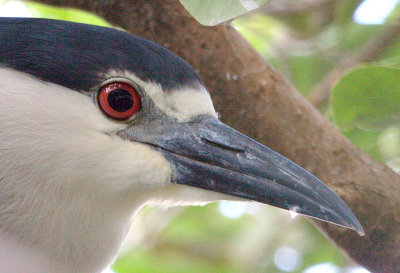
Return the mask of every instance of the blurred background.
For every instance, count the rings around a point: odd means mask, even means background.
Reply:
[[[261,8],[244,14],[229,22],[278,70],[314,105],[344,133],[355,145],[395,170],[400,170],[400,57],[400,0],[275,0],[263,1],[223,0],[223,5],[217,6],[216,1],[202,0],[205,4],[219,10],[213,22],[220,22],[238,15],[231,9],[226,9],[230,3],[239,4],[243,6],[266,2]],[[264,272],[341,273],[367,273],[368,271],[354,264],[304,218],[279,209],[257,204],[236,202],[221,202],[201,207],[176,208],[165,210],[145,207],[135,219],[132,230],[122,252],[110,270],[117,273],[144,272]],[[107,22],[92,14],[72,9],[55,8],[27,1],[0,0],[0,16],[16,17],[40,17],[81,22],[108,26]],[[193,4],[194,0],[181,0],[186,5]],[[226,75],[227,80],[235,80],[236,75]],[[202,17],[202,13],[193,15]]]

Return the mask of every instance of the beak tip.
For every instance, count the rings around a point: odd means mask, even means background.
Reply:
[[[353,214],[347,219],[349,220],[341,223],[341,224],[337,222],[333,224],[336,224],[348,229],[354,230],[359,236],[365,236],[365,232],[361,224],[354,214]]]
[[[361,224],[358,219],[348,207],[347,206],[348,213],[346,214],[342,214],[343,216],[342,220],[336,223],[346,228],[353,230],[360,236],[365,236],[365,232]],[[341,222],[341,224],[338,223]]]
[[[359,222],[357,221],[355,226],[352,227],[353,230],[357,232],[358,235],[363,237],[364,235],[365,237],[365,232],[363,228]]]

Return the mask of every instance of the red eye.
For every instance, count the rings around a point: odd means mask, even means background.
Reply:
[[[134,87],[129,84],[122,82],[112,82],[101,87],[101,88],[98,94],[98,98],[99,104],[103,112],[109,116],[114,119],[121,120],[125,120],[131,117],[140,110],[141,106],[141,101],[140,96],[138,92]]]

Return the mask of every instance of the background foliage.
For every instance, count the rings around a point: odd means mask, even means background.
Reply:
[[[246,38],[274,67],[280,71],[356,145],[374,157],[396,170],[400,169],[400,68],[398,56],[400,52],[400,35],[399,16],[400,6],[396,0],[374,0],[364,0],[270,0],[266,5],[254,12],[241,17],[232,23]],[[306,273],[327,272],[368,272],[353,264],[302,217],[293,218],[285,211],[255,204],[223,202],[202,207],[177,208],[165,210],[145,208],[136,219],[131,233],[122,253],[113,266],[113,270],[120,273],[133,272],[302,272]],[[105,21],[94,15],[71,9],[54,8],[30,2],[0,0],[0,16],[34,16],[106,25]],[[220,20],[230,16],[232,9],[222,13],[215,12]],[[203,0],[212,7],[214,0]]]

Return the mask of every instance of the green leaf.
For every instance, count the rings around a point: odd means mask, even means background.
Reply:
[[[351,129],[351,130],[344,132],[344,135],[354,144],[359,148],[374,158],[382,162],[385,162],[384,157],[382,154],[379,143],[380,138],[382,134],[381,132],[372,131],[368,131],[356,128]]]
[[[259,53],[266,57],[273,55],[275,50],[273,47],[273,41],[279,39],[283,32],[284,32],[284,28],[282,24],[270,17],[263,14],[255,14],[250,17],[239,18],[234,20],[232,24]]]
[[[269,0],[249,0],[245,1],[241,0],[221,0],[217,1],[211,0],[180,0],[181,3],[196,20],[200,23],[209,26],[213,26],[233,19],[250,11],[252,11],[258,8]]]
[[[63,20],[75,22],[91,24],[95,25],[106,26],[110,27],[111,25],[106,21],[102,18],[92,13],[81,10],[70,8],[58,7],[32,2],[23,2],[30,10],[33,13],[34,17],[38,17],[50,19]]]
[[[238,272],[225,261],[213,262],[207,260],[207,259],[189,251],[182,251],[174,249],[170,249],[168,245],[164,248],[162,248],[157,251],[138,249],[120,256],[118,258],[112,267],[115,272],[120,273],[140,272],[155,273],[159,272],[168,273],[174,273],[197,272],[201,273],[212,272],[219,272],[223,273],[234,272]]]
[[[290,78],[293,82],[296,87],[303,95],[307,95],[310,90],[314,87],[315,83],[320,81],[329,70],[333,68],[332,63],[327,61],[326,59],[319,55],[315,54],[309,54],[307,55],[297,55],[290,56],[288,63],[290,70]]]
[[[331,105],[332,116],[335,123],[343,130],[349,130],[353,128],[376,131],[380,131],[399,124],[400,118],[400,70],[394,65],[386,66],[376,65],[374,66],[362,66],[352,70],[343,77],[341,79],[332,90]]]
[[[335,37],[337,45],[335,46],[335,50],[346,52],[357,50],[363,45],[372,37],[377,33],[382,30],[382,25],[362,25],[352,22],[340,28],[333,28],[336,33]]]

